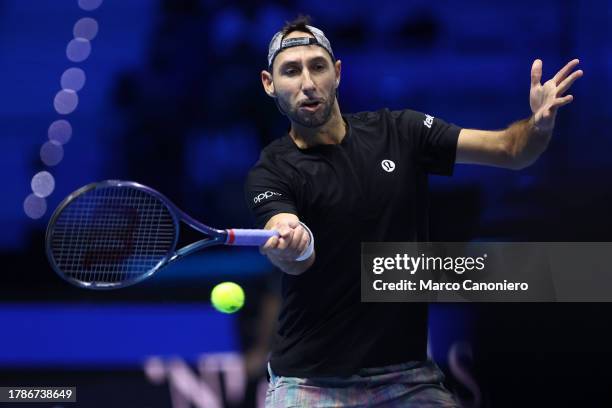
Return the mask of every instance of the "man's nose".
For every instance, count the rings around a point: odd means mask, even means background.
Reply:
[[[315,85],[308,70],[303,70],[302,77],[302,91],[305,93],[311,92],[315,90]]]

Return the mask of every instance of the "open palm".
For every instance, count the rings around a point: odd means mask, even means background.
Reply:
[[[532,63],[531,76],[530,105],[534,118],[534,123],[537,128],[544,131],[549,131],[553,129],[555,121],[556,113],[558,108],[571,102],[574,99],[572,95],[564,95],[569,89],[575,80],[584,75],[582,70],[572,71],[579,64],[579,60],[575,59],[566,64],[553,78],[541,85],[542,71],[542,61],[537,59]]]

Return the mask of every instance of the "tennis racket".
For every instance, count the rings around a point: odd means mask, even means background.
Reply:
[[[214,229],[195,220],[180,210],[163,195],[151,188],[129,181],[108,180],[87,185],[74,192],[62,201],[51,217],[46,233],[46,252],[52,268],[64,279],[74,285],[89,289],[112,289],[124,287],[140,282],[172,262],[207,247],[218,245],[261,246],[271,237],[278,234],[275,230],[243,229]],[[207,237],[176,250],[179,233],[179,220],[184,222]]]

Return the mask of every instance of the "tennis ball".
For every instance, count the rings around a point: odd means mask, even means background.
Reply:
[[[225,313],[233,313],[239,310],[243,306],[245,299],[245,295],[243,289],[237,284],[233,282],[223,282],[214,287],[211,293],[211,301],[214,307],[219,311]]]

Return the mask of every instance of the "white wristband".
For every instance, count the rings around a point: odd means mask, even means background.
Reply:
[[[314,250],[314,238],[312,233],[310,229],[303,222],[299,222],[306,230],[308,232],[309,236],[309,243],[307,247],[298,258],[295,259],[295,261],[303,261],[308,259],[313,254]]]

